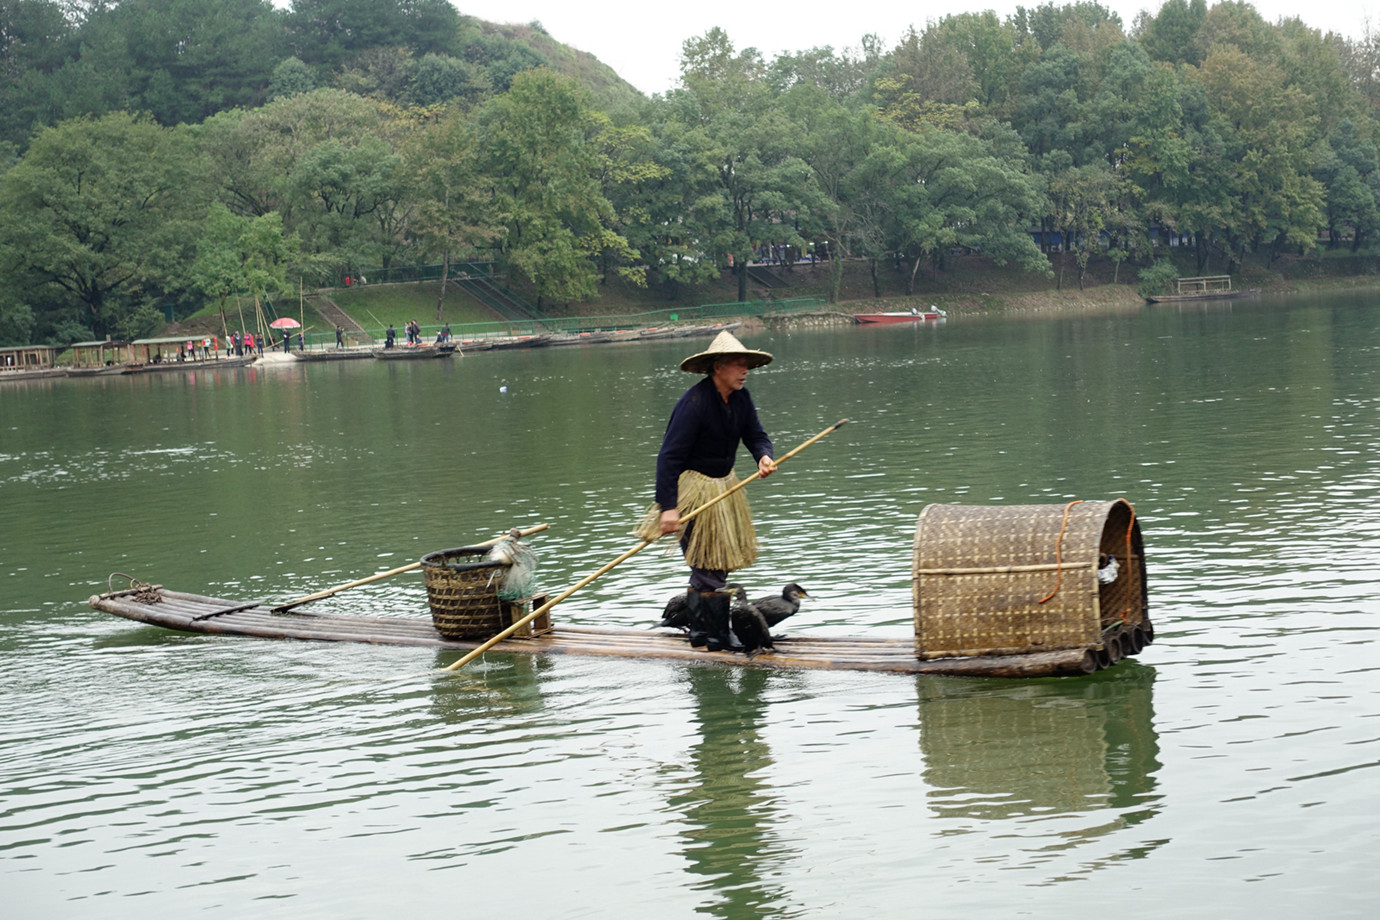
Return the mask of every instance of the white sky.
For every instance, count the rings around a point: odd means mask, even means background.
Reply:
[[[577,49],[591,53],[644,93],[663,93],[678,84],[681,44],[717,26],[725,30],[738,51],[753,46],[769,61],[780,53],[828,45],[835,49],[856,48],[864,34],[876,33],[888,51],[911,24],[922,31],[927,21],[953,13],[992,10],[1004,21],[1019,6],[1038,7],[1048,0],[950,0],[942,4],[893,0],[787,0],[780,2],[656,4],[640,0],[597,0],[589,4],[566,0],[450,0],[463,13],[496,23],[540,22],[552,37]],[[1368,20],[1380,25],[1375,12],[1380,0],[1319,0],[1305,5],[1296,0],[1252,0],[1252,5],[1268,23],[1297,15],[1310,27],[1359,39]],[[1128,30],[1140,10],[1158,11],[1164,0],[1099,0],[1104,7],[1118,14]],[[1052,0],[1061,7],[1072,0]]]

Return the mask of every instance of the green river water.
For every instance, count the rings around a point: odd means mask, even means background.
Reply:
[[[1121,917],[1371,917],[1380,907],[1374,873],[1380,862],[1380,314],[1370,292],[1097,314],[950,320],[940,325],[744,334],[778,359],[748,381],[779,454],[843,417],[852,421],[750,489],[763,554],[741,577],[755,595],[797,580],[813,595],[786,632],[905,637],[911,630],[910,563],[916,517],[928,503],[1025,504],[1126,497],[1144,530],[1155,642],[1138,657],[1092,677],[1017,681],[751,669],[667,662],[489,654],[454,675],[435,672],[458,656],[433,650],[182,635],[117,619],[86,606],[113,573],[225,598],[290,598],[540,521],[552,529],[532,539],[543,585],[560,590],[631,547],[669,407],[692,379],[674,366],[709,340],[483,353],[447,361],[289,365],[137,376],[0,383],[0,909],[6,919],[66,917],[373,918],[396,912],[565,918],[1042,917],[1108,912]],[[677,558],[654,548],[630,560],[554,609],[560,622],[648,626],[685,578]],[[426,617],[425,589],[415,573],[343,593],[314,610]]]

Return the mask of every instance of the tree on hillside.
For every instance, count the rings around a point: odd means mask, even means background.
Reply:
[[[420,106],[438,105],[456,100],[469,107],[477,104],[492,92],[492,84],[487,71],[467,61],[447,55],[437,54],[427,54],[417,62],[412,81],[407,89],[406,98],[410,103]]]
[[[757,53],[752,48],[738,54],[724,31],[717,29],[683,43],[681,92],[674,111],[716,182],[702,190],[706,197],[697,213],[706,221],[695,235],[732,264],[738,283],[738,300],[747,300],[748,263],[759,244],[776,242],[802,251],[812,237],[822,229],[829,204],[821,194],[808,165],[797,154],[798,128],[776,102]]]
[[[18,0],[18,31],[9,30],[0,11],[0,52],[5,55],[0,127],[13,139],[21,142],[34,127],[67,118],[123,110],[148,112],[161,125],[193,124],[226,107],[261,104],[273,66],[287,54],[279,14],[268,0],[122,0],[117,4],[73,4]]]
[[[211,173],[220,184],[220,198],[237,214],[255,216],[276,212],[282,216],[286,233],[301,236],[303,251],[316,257],[313,263],[352,267],[384,265],[406,251],[411,242],[405,229],[412,213],[398,151],[411,127],[393,107],[331,88],[281,98],[257,110],[225,112],[207,121],[196,132],[202,150],[215,167]]]
[[[1142,103],[1143,88],[1154,66],[1138,43],[1129,40],[1120,43],[1111,50],[1101,79],[1091,91],[1085,109],[1085,121],[1078,129],[1075,149],[1068,150],[1076,162],[1084,164],[1101,163],[1116,169],[1135,126]]]
[[[309,66],[294,55],[286,58],[274,68],[266,99],[270,102],[279,98],[313,91],[317,86],[316,75]]]
[[[842,102],[854,97],[863,91],[868,79],[880,63],[882,55],[880,40],[876,35],[870,34],[862,37],[859,49],[846,48],[836,52],[831,46],[818,47],[799,52],[782,54],[773,60],[767,68],[767,79],[777,93],[783,93],[800,84],[813,86],[825,92],[834,100]]]
[[[228,297],[244,293],[258,301],[287,288],[287,269],[297,258],[300,241],[295,237],[284,237],[281,217],[276,212],[252,218],[236,216],[222,203],[214,202],[210,208],[197,243],[196,257],[189,270],[192,282],[200,292],[218,302],[223,317]]]
[[[980,86],[965,50],[956,43],[945,41],[942,33],[934,29],[919,33],[912,27],[903,37],[891,56],[892,70],[888,75],[903,80],[907,90],[923,98],[940,104],[960,106],[976,98]]]
[[[1078,271],[1078,285],[1082,290],[1090,258],[1102,250],[1101,234],[1109,224],[1108,216],[1114,205],[1114,182],[1111,168],[1104,163],[1097,162],[1081,167],[1070,167],[1050,177],[1049,190],[1051,225],[1061,236],[1063,243],[1057,286],[1062,289],[1064,272],[1070,252],[1074,255]]]
[[[914,136],[915,142],[906,148],[905,180],[897,185],[894,193],[901,198],[894,207],[896,221],[889,230],[892,251],[905,255],[911,263],[907,291],[911,291],[920,267],[927,262],[936,269],[953,246],[980,251],[1000,264],[1013,261],[1025,270],[1050,275],[1049,263],[1027,231],[1039,215],[1045,201],[1039,180],[1028,172],[1022,162],[996,154],[988,142],[964,133],[929,127]]]
[[[1380,118],[1380,33],[1370,22],[1363,23],[1363,33],[1360,38],[1352,40],[1329,34],[1328,41],[1337,49],[1344,72],[1349,82],[1365,104],[1367,113],[1373,118]]]
[[[1184,63],[1196,65],[1202,62],[1202,51],[1196,37],[1206,17],[1207,9],[1207,0],[1165,0],[1155,17],[1146,20],[1139,36],[1140,42],[1152,60],[1175,64]]]
[[[447,0],[293,0],[287,19],[287,31],[296,55],[308,63],[334,69],[362,53],[374,49],[403,47],[418,55],[429,53],[455,53],[461,16]]]
[[[588,299],[596,293],[598,255],[609,247],[635,258],[625,239],[611,229],[613,209],[598,187],[598,158],[589,138],[595,126],[585,105],[585,95],[575,81],[546,70],[535,70],[516,75],[509,91],[492,99],[478,114],[485,171],[494,188],[494,210],[502,215],[507,229],[502,241],[502,254],[509,268],[532,285],[540,301],[567,302]]]
[[[1234,263],[1239,263],[1248,251],[1263,248],[1271,261],[1287,246],[1312,247],[1322,222],[1323,187],[1311,176],[1311,147],[1315,139],[1316,118],[1308,95],[1286,84],[1283,72],[1273,63],[1251,59],[1238,49],[1218,44],[1205,60],[1198,77],[1213,103],[1214,114],[1225,142],[1222,173],[1228,190],[1228,207],[1219,228]]]
[[[61,109],[52,75],[60,68],[72,50],[75,29],[56,0],[8,0],[0,5],[0,139],[18,144],[26,140],[34,125],[53,121],[53,113]]]
[[[1056,150],[1067,150],[1074,138],[1073,130],[1084,121],[1083,105],[1076,91],[1079,79],[1080,58],[1062,45],[1057,45],[1024,72],[1020,89],[1020,100],[1013,124],[1020,131],[1033,156],[1041,157]]]
[[[58,289],[80,308],[75,318],[97,334],[141,334],[149,313],[139,311],[185,271],[208,201],[203,169],[186,131],[162,128],[147,118],[118,113],[95,119],[75,119],[40,131],[19,163],[0,177],[0,209],[7,215],[0,227],[0,275]]]
[[[527,45],[503,35],[490,32],[474,19],[462,23],[456,56],[482,69],[494,93],[506,92],[517,74],[547,65],[547,60],[543,55]]]
[[[1347,233],[1351,236],[1351,251],[1357,251],[1380,230],[1380,147],[1376,141],[1376,126],[1370,124],[1365,131],[1356,123],[1345,119],[1317,152],[1314,175],[1326,188],[1326,216],[1329,235],[1328,248],[1337,248]]]
[[[639,215],[627,228],[628,243],[637,249],[645,261],[650,281],[656,281],[674,299],[681,285],[701,284],[719,275],[712,235],[722,216],[719,198],[714,194],[717,178],[705,133],[694,126],[697,115],[676,113],[692,100],[688,95],[674,93],[650,100],[643,113],[651,136],[646,151],[653,167],[610,188],[610,199],[619,213]]]
[[[1035,7],[1018,7],[1011,19],[1020,35],[1032,37],[1041,48],[1047,50],[1059,43],[1070,44],[1068,40],[1070,31],[1079,30],[1090,31],[1109,26],[1119,31],[1123,27],[1119,16],[1093,0],[1078,0],[1078,2],[1059,4],[1047,2]]]
[[[194,124],[225,108],[262,104],[273,68],[288,52],[280,15],[268,0],[121,0],[104,15],[109,21],[110,56],[123,64],[125,108],[150,112],[161,125]],[[82,56],[95,50],[88,45]]]
[[[338,263],[355,269],[377,265],[387,268],[408,242],[402,232],[410,212],[400,158],[385,141],[373,135],[345,142],[332,138],[315,145],[298,160],[288,177],[288,188],[293,206],[294,230],[309,242],[311,253],[334,258]]]
[[[416,216],[409,231],[417,238],[423,257],[442,259],[442,274],[436,310],[436,321],[442,321],[451,264],[454,258],[468,256],[502,236],[504,215],[493,207],[493,184],[482,171],[477,125],[458,109],[451,109],[444,118],[427,126],[410,140],[404,155],[411,196],[416,203]]]
[[[1229,47],[1262,62],[1278,64],[1282,56],[1282,41],[1275,27],[1266,22],[1254,6],[1244,0],[1218,0],[1208,9],[1194,38],[1197,45],[1197,55],[1201,66],[1205,64],[1212,50],[1221,46]]]
[[[1038,57],[1038,45],[1032,41],[1022,42],[1016,28],[1010,21],[1002,22],[994,12],[966,13],[946,16],[926,31],[926,41],[950,47],[961,53],[971,71],[976,89],[974,98],[988,117],[1007,118],[1017,94],[1018,81],[1023,70]]]
[[[832,257],[829,262],[831,302],[841,297],[844,260],[858,258],[869,261],[875,296],[881,296],[878,264],[888,248],[887,227],[897,225],[897,210],[909,182],[904,151],[914,138],[870,107],[850,108],[820,97],[818,89],[799,85],[784,100],[795,123],[800,126],[801,156],[813,171],[814,179],[830,207],[822,214],[825,229],[820,239],[827,240]]]
[[[646,259],[649,254],[634,237],[650,223],[650,213],[635,190],[664,179],[669,170],[656,159],[656,144],[649,129],[639,124],[620,122],[601,112],[593,112],[590,117],[593,123],[593,133],[590,140],[595,152],[596,176],[601,192],[611,205],[612,217],[607,227],[623,239],[623,244],[604,249],[599,254],[601,282],[606,283],[610,274],[615,272],[627,282],[640,287],[647,285]],[[633,256],[644,260],[639,265],[628,264]]]

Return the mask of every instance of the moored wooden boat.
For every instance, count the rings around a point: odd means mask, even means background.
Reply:
[[[692,648],[679,632],[667,629],[555,625],[549,632],[528,639],[511,638],[494,645],[492,652],[527,654],[559,654],[688,661],[766,668],[848,670],[1016,678],[1083,675],[1107,665],[1094,651],[1078,649],[1010,655],[923,660],[916,657],[912,639],[793,635],[777,640],[775,649],[752,656]],[[270,602],[248,602],[173,591],[152,585],[91,596],[88,602],[95,609],[138,622],[186,632],[214,635],[431,647],[462,652],[476,649],[484,640],[443,639],[428,618],[312,614],[298,611],[274,613]]]
[[[1146,303],[1153,304],[1203,301],[1228,300],[1260,296],[1261,290],[1257,288],[1252,289],[1178,294],[1166,294],[1149,296],[1145,297]]]
[[[676,337],[714,336],[724,331],[732,331],[742,326],[741,322],[734,321],[726,323],[718,323],[710,325],[693,325],[676,327]]]
[[[1259,289],[1239,290],[1233,288],[1233,278],[1229,275],[1183,277],[1173,280],[1173,290],[1145,297],[1148,304],[1234,299],[1246,296],[1254,296],[1260,293]]]
[[[292,353],[292,357],[297,361],[310,362],[318,362],[374,358],[373,350],[368,347],[350,347],[348,348],[335,348],[312,351],[300,351]]]
[[[0,371],[0,382],[11,381],[15,382],[48,378],[69,376],[68,369],[56,367],[10,370]]]
[[[546,334],[533,334],[529,335],[505,336],[496,337],[491,340],[490,348],[495,349],[544,347],[549,343],[550,335]]]
[[[392,348],[378,348],[372,349],[373,357],[386,360],[417,360],[443,358],[451,356],[456,350],[456,345],[452,344],[435,345],[425,344],[410,346],[396,346]]]
[[[160,373],[183,371],[214,370],[247,366],[259,360],[259,355],[240,356],[194,361],[170,361],[164,362],[126,365],[121,372],[127,374]]]
[[[66,369],[66,375],[72,377],[114,376],[125,373],[125,364],[113,364],[104,366],[80,367],[70,367]]]
[[[552,346],[594,344],[600,344],[614,341],[612,332],[593,331],[589,332],[561,333],[551,334],[548,338],[547,345]]]

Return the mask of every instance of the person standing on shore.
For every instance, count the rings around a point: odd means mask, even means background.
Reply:
[[[755,405],[744,385],[749,371],[772,362],[771,354],[746,347],[727,330],[715,337],[709,348],[682,361],[679,368],[705,377],[683,394],[672,411],[657,459],[654,502],[636,533],[645,540],[679,532],[684,559],[691,570],[687,595],[692,647],[707,646],[710,651],[733,648],[729,628],[730,594],[726,589],[728,572],[750,566],[757,558],[756,536],[746,498],[741,489],[682,527],[681,518],[731,488],[738,481],[732,466],[740,443],[748,448],[763,479],[775,470],[772,444],[758,417]]]

